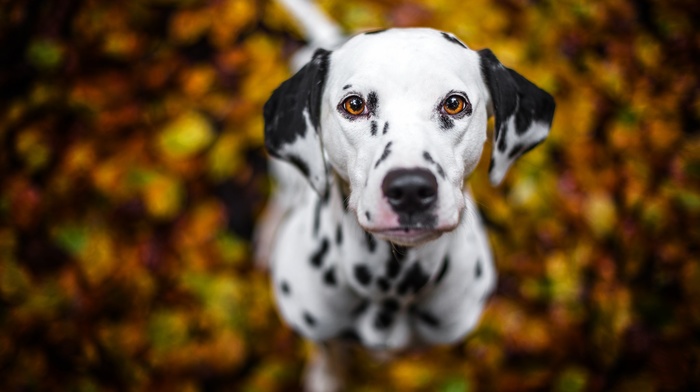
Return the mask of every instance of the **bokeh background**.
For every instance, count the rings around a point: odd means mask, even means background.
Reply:
[[[289,75],[287,60],[304,41],[282,7],[270,1],[205,0],[27,0],[0,3],[0,391],[296,391],[309,346],[281,323],[273,307],[266,273],[254,267],[249,239],[270,190],[262,141],[261,107],[273,89]],[[477,331],[458,344],[413,353],[384,364],[358,352],[352,370],[351,391],[684,391],[700,387],[700,92],[698,80],[700,2],[695,1],[455,0],[322,0],[320,5],[349,32],[393,26],[427,26],[453,32],[474,49],[490,47],[502,61],[553,94],[558,106],[549,140],[518,162],[498,189],[487,184],[485,158],[470,182],[489,229],[501,280]]]

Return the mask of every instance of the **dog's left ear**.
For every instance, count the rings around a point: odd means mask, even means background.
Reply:
[[[489,177],[492,185],[498,185],[515,159],[539,145],[547,136],[550,130],[555,108],[555,103],[552,96],[535,85],[516,72],[503,66],[489,49],[479,50],[481,71],[490,96],[489,115],[495,115],[495,126],[492,147],[492,155],[489,170]]]
[[[265,145],[270,155],[291,163],[299,169],[309,181],[312,187],[322,196],[327,192],[328,180],[320,136],[320,115],[321,99],[326,79],[330,58],[330,52],[319,48],[314,54],[312,60],[308,63],[292,77],[281,84],[272,94],[264,106],[263,113],[265,124],[264,130],[265,136]]]

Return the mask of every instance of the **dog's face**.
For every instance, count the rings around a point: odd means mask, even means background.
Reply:
[[[349,207],[355,214],[360,225],[380,238],[402,245],[416,245],[435,238],[457,226],[465,207],[462,189],[464,178],[471,173],[479,160],[486,137],[486,125],[489,114],[496,114],[496,146],[493,151],[490,173],[493,183],[499,182],[514,159],[543,140],[548,133],[554,108],[551,97],[514,72],[503,67],[489,51],[474,52],[449,34],[429,29],[394,29],[356,36],[334,52],[319,51],[308,65],[278,89],[265,106],[266,142],[270,154],[286,159],[299,167],[318,191],[325,192],[327,177],[325,162],[350,186]]]
[[[328,159],[334,170],[350,184],[349,208],[354,211],[361,226],[379,237],[399,244],[410,245],[431,239],[457,226],[464,207],[462,188],[465,176],[472,171],[479,159],[486,136],[487,110],[487,97],[481,77],[478,53],[466,49],[454,39],[432,30],[391,30],[373,34],[356,36],[330,56],[330,66],[321,103],[321,133]]]

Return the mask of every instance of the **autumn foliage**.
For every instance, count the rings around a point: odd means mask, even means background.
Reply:
[[[123,0],[0,1],[0,382],[2,391],[296,391],[309,346],[281,323],[273,307],[267,275],[253,266],[250,233],[270,191],[262,142],[262,105],[275,87],[288,76],[287,59],[304,41],[282,7],[270,1]],[[323,0],[322,7],[349,32],[392,26],[427,26],[452,32],[474,49],[490,47],[500,60],[554,95],[558,104],[550,139],[518,162],[498,189],[488,185],[485,158],[470,181],[490,231],[500,282],[477,331],[457,345],[411,353],[386,364],[357,352],[350,390],[375,391],[682,391],[700,387],[700,34],[698,1],[533,1]]]

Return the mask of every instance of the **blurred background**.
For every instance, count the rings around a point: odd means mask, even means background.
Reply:
[[[272,305],[267,274],[253,267],[250,234],[270,192],[262,143],[262,106],[273,89],[288,76],[287,59],[304,43],[295,24],[276,2],[238,0],[0,1],[0,391],[296,391],[308,346],[281,323]],[[361,358],[354,364],[351,391],[684,391],[700,387],[700,91],[698,78],[700,2],[695,1],[455,0],[321,0],[321,6],[349,32],[393,26],[426,26],[452,32],[474,49],[491,48],[501,61],[554,95],[558,104],[550,139],[516,163],[500,188],[488,185],[486,157],[472,177],[471,185],[487,222],[500,280],[477,331],[455,346],[434,348],[386,363]]]

